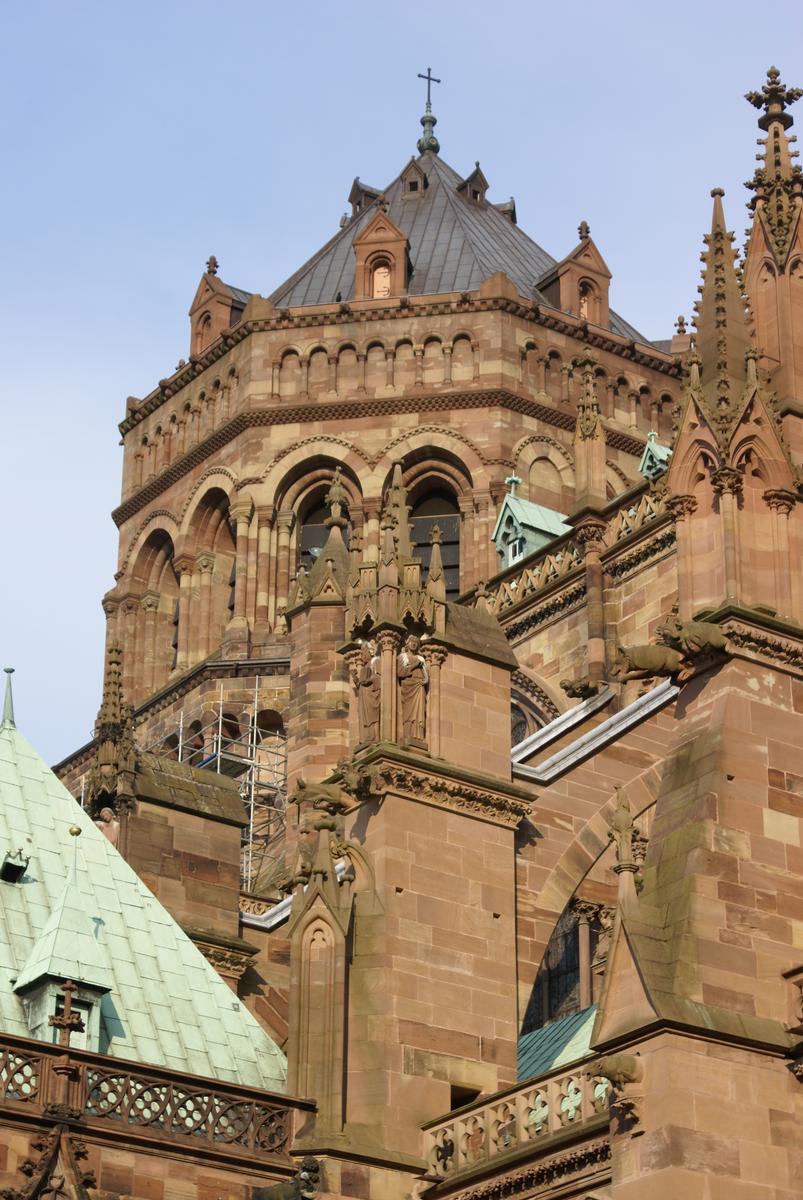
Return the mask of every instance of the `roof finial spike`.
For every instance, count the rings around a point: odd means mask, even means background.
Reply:
[[[2,727],[15,727],[13,703],[12,682],[11,677],[14,672],[14,668],[7,666],[4,670],[6,677]]]
[[[523,482],[521,478],[514,473],[507,477],[503,482],[509,487],[509,495],[515,497],[517,494],[517,487]]]
[[[431,83],[441,84],[441,80],[432,76],[431,67],[427,67],[427,74],[418,73],[418,78],[425,80],[427,84],[427,97],[424,116],[420,117],[424,132],[416,144],[420,154],[428,150],[436,154],[440,151],[440,144],[433,131],[438,119],[432,114],[431,97]]]
[[[217,275],[219,264],[215,255],[210,255],[210,256],[206,264],[206,270],[209,275]]]

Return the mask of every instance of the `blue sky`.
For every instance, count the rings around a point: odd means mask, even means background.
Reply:
[[[416,74],[429,66],[444,82],[433,93],[443,158],[463,173],[479,158],[495,201],[515,195],[520,225],[558,258],[574,246],[578,222],[585,218],[613,273],[611,303],[649,337],[669,336],[677,313],[689,314],[696,294],[702,233],[710,219],[710,188],[724,186],[727,220],[740,239],[746,224],[744,181],[754,170],[756,114],[742,98],[775,62],[789,84],[803,84],[803,7],[781,0],[770,9],[740,2],[574,4],[438,2],[378,6],[356,2],[222,5],[199,0],[6,4],[0,85],[2,112],[4,275],[0,315],[4,436],[0,488],[3,517],[0,659],[14,666],[18,724],[52,762],[88,739],[100,697],[103,620],[99,598],[112,583],[117,542],[109,513],[119,498],[118,423],[128,394],[143,396],[189,352],[187,310],[207,256],[217,254],[224,280],[266,295],[335,231],[355,174],[377,187],[390,181],[414,151],[425,92]]]

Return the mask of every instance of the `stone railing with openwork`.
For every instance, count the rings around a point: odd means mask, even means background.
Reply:
[[[588,1069],[554,1072],[452,1114],[449,1118],[424,1125],[425,1153],[430,1174],[444,1179],[475,1170],[505,1156],[521,1155],[528,1150],[548,1149],[574,1131],[579,1135],[597,1136],[602,1129],[607,1129],[609,1083],[589,1074]]]
[[[95,1054],[1,1034],[0,1039],[0,1114],[12,1113],[36,1120],[70,1119],[89,1132],[94,1128],[118,1132],[121,1138],[131,1135],[141,1144],[150,1140],[202,1152],[273,1161],[278,1165],[290,1165],[289,1152],[295,1122],[315,1105],[255,1089],[214,1082],[156,1067],[144,1066]]]
[[[470,604],[484,602],[491,612],[499,616],[563,580],[583,566],[583,554],[571,532],[552,542],[539,553],[493,577],[483,589],[474,587],[461,598]],[[659,488],[651,488],[645,483],[616,498],[601,515],[607,522],[604,537],[603,560],[607,565],[618,556],[620,544],[631,538],[638,542],[637,535],[670,516],[665,496]]]

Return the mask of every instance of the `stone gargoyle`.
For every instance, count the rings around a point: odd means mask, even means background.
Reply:
[[[644,1065],[640,1056],[626,1053],[615,1053],[600,1058],[595,1065],[593,1073],[595,1077],[606,1080],[610,1083],[609,1106],[611,1117],[616,1122],[617,1132],[622,1133],[629,1131],[639,1123],[640,1117],[641,1085],[644,1077]]]
[[[301,1161],[295,1176],[292,1180],[282,1181],[267,1187],[253,1189],[253,1200],[311,1200],[319,1196],[322,1182],[321,1175],[321,1167],[318,1161],[310,1156],[305,1156]]]
[[[720,627],[713,623],[697,621],[681,621],[677,614],[677,610],[673,609],[666,621],[657,627],[656,632],[661,643],[681,651],[685,658],[691,659],[724,651],[727,647],[726,636]]]
[[[298,804],[305,803],[316,809],[325,811],[331,815],[341,814],[353,807],[355,801],[370,791],[372,772],[345,760],[340,762],[332,782],[309,782],[300,777],[296,783],[291,799]]]
[[[617,651],[617,660],[612,673],[620,681],[646,679],[656,676],[671,676],[676,674],[683,668],[685,661],[683,653],[673,647],[661,644],[657,645],[644,644],[630,647],[620,646]]]

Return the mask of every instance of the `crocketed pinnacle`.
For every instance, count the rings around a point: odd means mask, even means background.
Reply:
[[[798,152],[790,150],[790,143],[797,140],[786,133],[793,124],[793,119],[786,109],[803,95],[803,89],[785,86],[781,81],[778,69],[772,66],[767,73],[767,82],[760,91],[748,92],[745,97],[751,104],[762,111],[758,121],[759,126],[767,135],[758,142],[764,148],[763,153],[757,156],[761,162],[753,177],[746,185],[754,194],[747,207],[762,217],[770,244],[781,267],[785,265],[796,219],[803,202],[803,177],[800,166],[792,163]]]
[[[15,669],[7,666],[4,670],[6,677],[2,725],[3,728],[14,728],[15,726],[13,703],[12,682],[11,677]]]
[[[696,305],[696,349],[701,372],[702,389],[707,416],[718,439],[725,436],[740,413],[740,405],[746,377],[746,354],[752,347],[752,332],[745,301],[735,263],[736,255],[733,246],[734,235],[726,230],[722,203],[723,189],[714,189],[711,233],[704,238],[706,247],[701,257],[704,264],[701,298]]]

